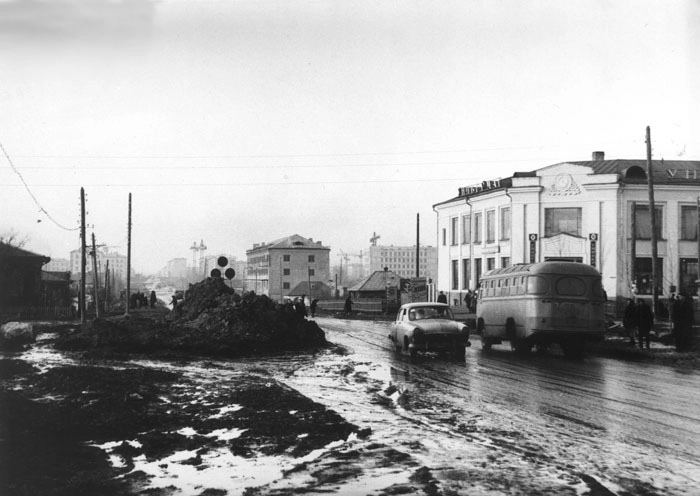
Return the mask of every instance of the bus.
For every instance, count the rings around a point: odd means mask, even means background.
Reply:
[[[482,349],[489,350],[492,346],[506,340],[516,352],[529,353],[533,346],[546,349],[553,343],[558,344],[566,356],[575,358],[583,356],[586,340],[602,340],[605,329],[605,299],[601,275],[594,267],[576,262],[549,261],[540,263],[520,264],[490,271],[482,276],[477,298],[476,323],[477,333],[481,335]]]

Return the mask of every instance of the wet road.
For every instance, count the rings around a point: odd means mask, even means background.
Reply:
[[[572,362],[554,353],[547,355],[516,356],[506,345],[495,346],[490,352],[482,352],[477,338],[463,362],[431,355],[412,360],[394,353],[387,338],[388,323],[316,318],[329,340],[346,348],[348,354],[329,353],[299,361],[279,379],[333,409],[355,424],[373,429],[372,441],[391,443],[429,467],[442,494],[700,494],[700,374],[666,367],[592,357]]]

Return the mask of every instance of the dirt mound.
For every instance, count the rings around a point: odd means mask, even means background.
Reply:
[[[237,356],[261,352],[309,349],[327,345],[324,332],[315,322],[307,320],[288,307],[274,302],[266,296],[249,293],[241,295],[230,288],[219,278],[209,278],[189,288],[183,301],[163,320],[121,317],[95,320],[76,333],[64,335],[55,343],[58,349],[109,349],[119,352],[141,352],[174,351],[219,356]]]

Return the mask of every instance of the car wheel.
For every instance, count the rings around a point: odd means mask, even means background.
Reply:
[[[459,360],[463,360],[464,359],[466,354],[466,350],[465,347],[459,347],[455,349],[454,354],[455,358]]]
[[[481,349],[485,351],[489,351],[492,347],[492,343],[490,339],[486,337],[482,336],[481,341]]]
[[[531,350],[533,345],[530,341],[525,338],[517,338],[511,341],[511,346],[514,351],[519,354],[524,355],[529,354]]]

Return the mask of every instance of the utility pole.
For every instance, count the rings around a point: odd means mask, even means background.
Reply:
[[[697,214],[698,218],[696,235],[697,237],[697,255],[698,263],[697,265],[698,271],[696,279],[696,286],[700,280],[700,197],[698,197],[697,202]]]
[[[81,187],[81,225],[80,229],[81,247],[81,276],[79,300],[81,321],[81,325],[86,323],[86,297],[85,293],[86,289],[86,241],[85,218],[85,195],[84,188]]]
[[[420,216],[417,212],[416,223],[416,278],[420,277]]]
[[[108,310],[108,303],[110,300],[110,288],[109,265],[109,260],[106,261],[105,276],[105,297],[104,306],[105,314]]]
[[[130,297],[130,289],[131,257],[131,238],[132,216],[132,196],[129,192],[128,209],[128,235],[127,258],[126,290],[125,301],[125,315],[129,317]]]
[[[632,202],[630,206],[632,214],[631,223],[631,233],[630,264],[629,268],[630,272],[630,282],[636,286],[636,239],[637,227],[636,219],[637,221],[636,210],[636,202]]]
[[[657,289],[659,281],[658,276],[658,262],[657,260],[658,254],[656,220],[656,214],[654,198],[654,188],[652,162],[652,149],[651,142],[650,127],[646,126],[647,167],[649,202],[651,227],[652,271],[652,291],[653,311],[658,313],[658,293]]]
[[[99,278],[97,270],[97,256],[96,249],[95,236],[92,232],[92,254],[93,270],[94,298],[96,314],[97,319],[101,317],[101,313],[99,299]]]

